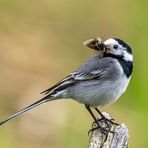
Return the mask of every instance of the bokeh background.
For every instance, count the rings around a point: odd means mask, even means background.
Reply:
[[[83,46],[82,42],[90,38],[94,38],[98,36],[104,39],[112,37],[120,37],[132,46],[135,59],[133,76],[129,87],[125,94],[114,104],[100,109],[109,113],[120,123],[124,122],[128,126],[130,135],[129,144],[130,148],[148,148],[148,100],[147,96],[148,90],[148,84],[147,80],[148,74],[148,60],[147,56],[148,52],[148,21],[147,17],[148,12],[147,8],[148,2],[145,0],[141,1],[137,0],[126,0],[122,1],[116,0],[12,0],[0,0],[0,121],[23,107],[37,100],[42,97],[39,93],[51,86],[76,68],[89,57],[96,53],[95,52]],[[0,148],[10,148],[14,147],[25,148],[87,148],[88,138],[87,132],[91,127],[92,119],[85,109],[83,105],[77,103],[71,100],[61,100],[48,103],[8,123],[0,128]]]

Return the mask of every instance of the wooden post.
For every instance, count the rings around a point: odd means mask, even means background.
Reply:
[[[103,132],[99,130],[101,129],[97,129],[92,132],[91,131],[89,143],[88,145],[88,148],[127,148],[128,146],[128,136],[129,138],[128,132],[128,128],[123,124],[121,124],[117,126],[110,123],[109,123],[111,127],[110,130],[111,131],[115,132],[114,133],[110,132]],[[100,120],[100,125],[103,127],[107,126],[106,125],[106,123],[102,120],[101,122]],[[104,112],[103,114],[106,118],[111,119],[111,118],[108,114]],[[96,124],[94,124],[93,127],[96,127]]]

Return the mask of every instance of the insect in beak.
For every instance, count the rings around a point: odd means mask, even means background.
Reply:
[[[100,47],[99,47],[101,43],[102,39],[101,38],[97,38],[95,39],[90,39],[83,42],[83,46],[84,45],[92,49],[99,50],[100,50]]]
[[[102,39],[101,38],[98,38],[94,39],[90,39],[83,42],[83,46],[84,45],[92,49],[94,49],[98,51],[101,51],[102,53],[109,52],[107,51],[111,50],[111,46],[107,45],[106,46],[103,42],[102,44]]]
[[[104,43],[101,43],[99,46],[99,48],[103,53],[108,52],[113,48],[109,45],[105,45]]]
[[[106,52],[107,49],[106,46],[102,43],[98,45],[99,51],[100,49],[103,53]]]

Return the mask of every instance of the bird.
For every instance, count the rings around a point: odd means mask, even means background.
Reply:
[[[47,102],[55,100],[64,98],[68,99],[70,98],[84,105],[93,118],[97,124],[99,129],[101,127],[92,111],[93,108],[99,113],[104,120],[112,123],[117,124],[111,120],[107,119],[101,112],[98,108],[115,102],[126,90],[130,81],[133,70],[133,59],[132,48],[125,42],[119,38],[109,38],[103,42],[101,38],[97,37],[98,38],[86,40],[83,44],[92,49],[96,51],[94,55],[84,62],[81,66],[71,73],[66,77],[51,87],[40,93],[44,95],[43,98],[28,106],[20,110],[14,114],[4,120],[0,122],[0,126],[12,119],[38,106]],[[107,130],[104,127],[103,130]]]

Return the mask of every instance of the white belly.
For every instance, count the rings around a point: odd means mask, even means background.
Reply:
[[[79,91],[77,89],[77,93],[73,98],[79,102],[85,104],[96,107],[97,106],[103,106],[112,103],[118,99],[125,91],[129,83],[130,79],[131,78],[127,79],[126,76],[124,76],[114,81],[107,81],[102,83],[101,85],[96,83],[95,85],[87,84]]]
[[[119,80],[112,82],[108,84],[106,84],[106,88],[104,88],[104,92],[105,91],[103,96],[102,96],[103,98],[101,99],[101,96],[98,96],[99,99],[95,98],[94,99],[94,105],[101,106],[102,106],[115,102],[125,91],[129,83],[130,79],[127,79],[125,76],[123,77]]]

